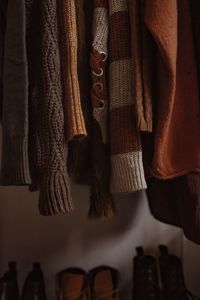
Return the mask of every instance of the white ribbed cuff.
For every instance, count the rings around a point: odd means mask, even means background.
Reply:
[[[130,153],[114,155],[111,158],[111,193],[127,193],[145,189],[147,188],[147,186],[144,173],[142,157],[142,152],[132,152]]]

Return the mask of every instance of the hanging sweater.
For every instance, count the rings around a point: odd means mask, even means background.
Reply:
[[[64,102],[65,124],[66,136],[68,141],[78,137],[82,137],[87,135],[83,113],[81,105],[80,90],[78,74],[78,64],[77,60],[78,50],[77,24],[76,19],[76,9],[75,0],[65,1],[58,1],[59,14],[60,32],[61,39],[60,46],[61,57],[62,75],[64,94]]]
[[[2,153],[1,176],[1,185],[23,185],[30,184],[31,180],[30,178],[28,156],[28,85],[27,62],[25,36],[25,1],[17,0],[2,0],[0,6],[0,22],[1,26],[0,41],[0,88],[2,128]]]
[[[64,129],[63,97],[61,79],[61,71],[59,47],[58,19],[57,10],[57,0],[31,0],[27,0],[28,25],[27,34],[27,41],[29,68],[30,92],[30,139],[30,153],[32,176],[35,184],[39,190],[39,207],[41,215],[53,215],[73,209],[70,185],[67,169],[67,150],[65,142]]]
[[[132,192],[146,188],[142,159],[142,154],[140,136],[137,130],[136,121],[134,118],[134,100],[133,93],[134,89],[133,82],[133,67],[131,58],[130,27],[128,7],[128,0],[109,0],[109,99],[110,103],[109,108],[111,155],[111,192]]]
[[[145,0],[129,0],[129,6],[131,26],[131,45],[133,66],[134,94],[134,108],[135,116],[137,123],[137,129],[140,131],[144,131],[151,132],[153,128],[153,104],[155,101],[155,84],[154,75],[156,71],[156,52],[155,43],[150,33],[147,29],[144,23]]]
[[[152,172],[154,176],[163,179],[173,178],[191,172],[200,172],[200,110],[199,91],[197,73],[197,64],[195,54],[194,43],[191,20],[191,14],[189,4],[189,0],[180,0],[176,1],[172,0],[155,0],[151,1],[146,1],[145,16],[145,22],[154,37],[157,44],[158,54],[158,65],[157,84],[158,88],[156,124],[154,156],[152,166]]]

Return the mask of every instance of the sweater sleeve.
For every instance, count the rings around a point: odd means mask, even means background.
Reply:
[[[23,185],[30,184],[31,180],[30,179],[28,157],[28,87],[27,64],[25,38],[25,12],[24,1],[18,0],[8,0],[6,12],[6,26],[4,44],[3,80],[3,95],[2,118],[3,131],[2,138],[2,155],[1,178],[1,183],[4,185]]]

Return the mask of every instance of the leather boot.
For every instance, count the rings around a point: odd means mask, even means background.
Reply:
[[[111,300],[116,299],[114,300],[119,300],[118,285],[118,278],[119,276],[118,271],[110,267],[103,266],[94,269],[90,271],[89,277],[90,277],[91,297],[92,300],[99,300],[97,299],[106,300]]]
[[[57,276],[57,289],[58,299],[61,300],[88,300],[90,299],[89,290],[88,278],[86,273],[82,269],[76,268],[72,268],[61,271]]]
[[[34,263],[33,265],[33,269],[28,275],[26,279],[23,287],[22,296],[21,300],[46,300],[45,286],[44,277],[40,267],[40,264],[38,263]]]
[[[137,249],[136,247],[137,255],[134,259],[133,280],[133,295],[132,299],[135,300],[160,300],[160,295],[159,280],[157,262],[156,258],[152,256],[148,256],[144,254],[144,251],[142,247],[138,247]]]
[[[19,300],[19,291],[18,284],[16,267],[16,263],[14,262],[10,262],[9,265],[9,269],[0,280],[0,300]]]
[[[168,250],[166,246],[161,246],[159,247],[161,255],[159,258],[159,264],[160,272],[162,283],[162,299],[165,300],[187,300],[191,299],[188,294],[185,284],[183,272],[181,260],[177,257],[173,255],[169,255]]]

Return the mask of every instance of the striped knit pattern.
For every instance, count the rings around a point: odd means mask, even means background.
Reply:
[[[128,5],[128,0],[109,0],[109,59],[110,63],[109,68],[110,107],[110,129],[111,151],[111,192],[132,192],[146,188],[146,184],[145,180],[142,160],[141,143],[139,134],[136,128],[136,122],[134,119],[134,103],[133,90],[131,50],[130,39],[130,27]]]
[[[61,59],[62,73],[64,96],[65,127],[67,138],[67,140],[71,140],[74,138],[87,135],[83,113],[81,105],[80,90],[78,76],[78,66],[77,57],[78,49],[77,34],[76,13],[76,9],[75,0],[64,0],[58,2],[60,27],[61,39],[60,47],[61,51]]]

